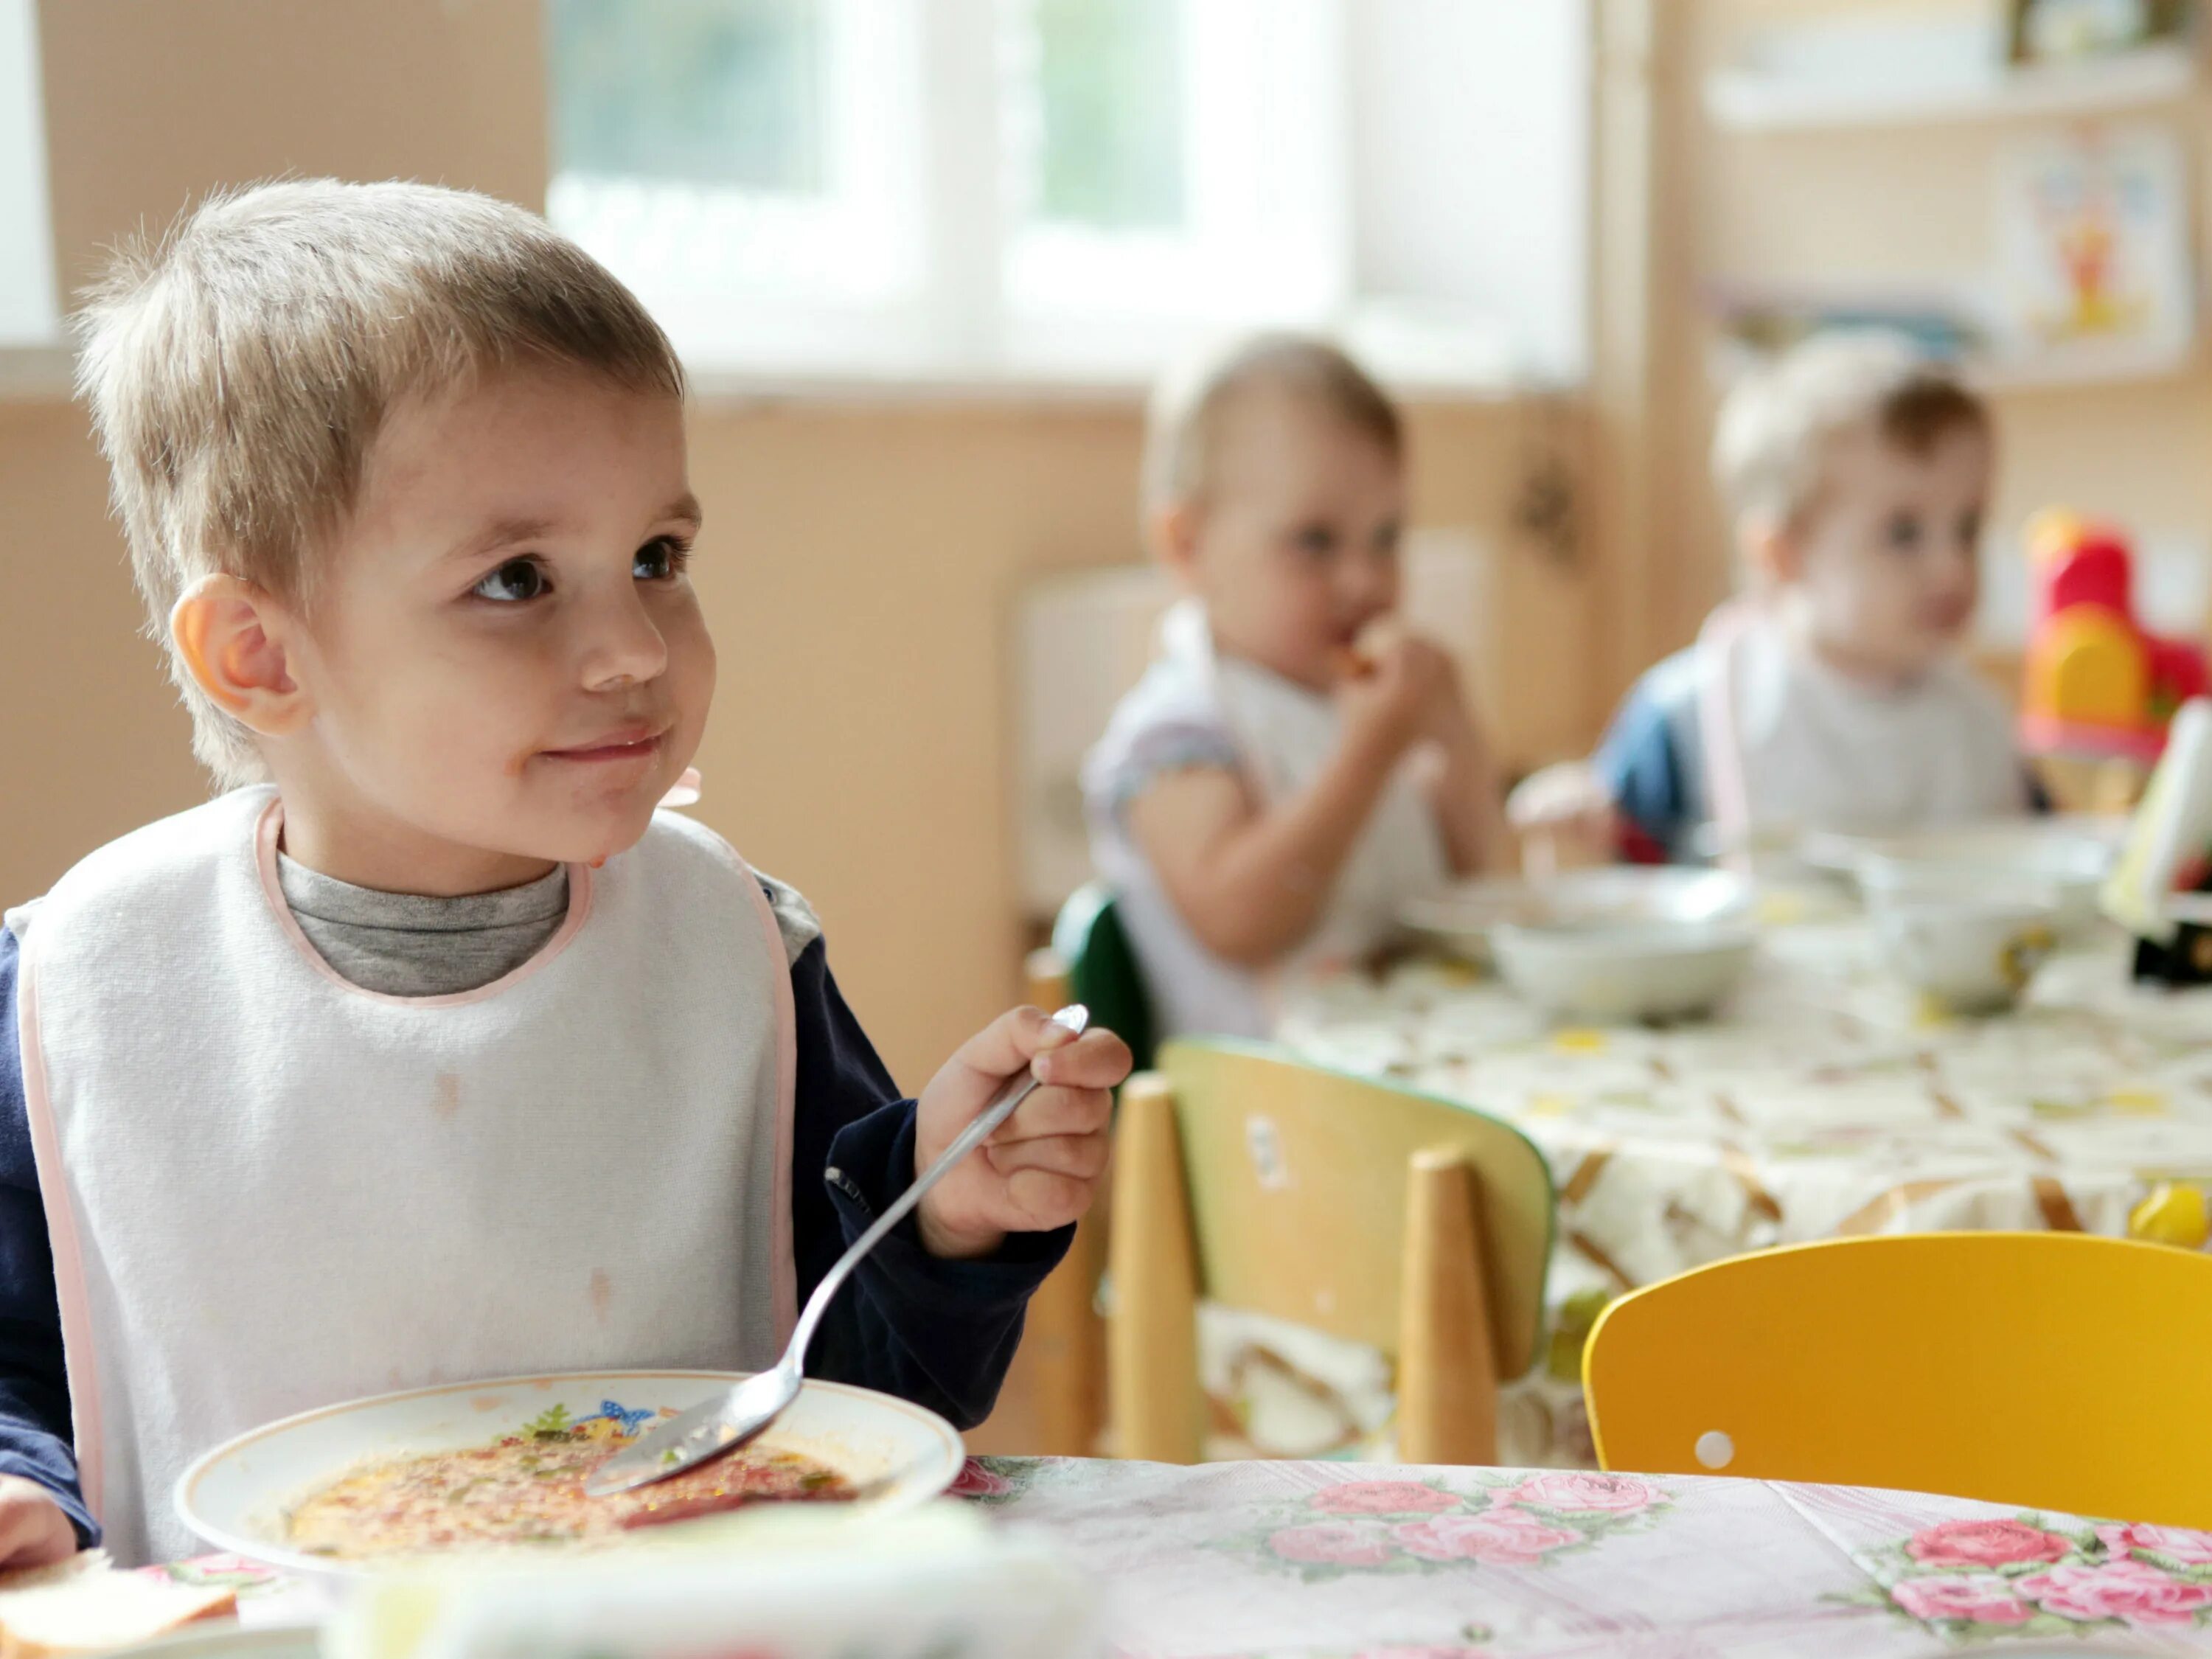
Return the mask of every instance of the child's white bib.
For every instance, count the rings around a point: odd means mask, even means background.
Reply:
[[[2027,807],[2026,775],[2004,708],[1965,662],[1947,658],[1908,686],[1883,690],[1858,684],[1791,647],[1777,620],[1741,602],[1716,611],[1699,641],[1698,725],[1710,812],[1729,845],[1767,829],[1887,835],[2017,813]]]
[[[498,982],[462,995],[402,1000],[351,987],[317,957],[281,900],[274,865],[282,811],[270,789],[245,789],[137,832],[91,855],[15,926],[24,937],[20,1005],[27,1107],[55,1259],[81,1479],[112,1552],[126,1563],[177,1557],[195,1546],[172,1511],[172,1487],[189,1461],[217,1442],[274,1418],[365,1395],[451,1381],[568,1369],[771,1364],[793,1318],[788,1201],[793,1041],[787,962],[757,879],[724,842],[695,823],[663,812],[638,846],[595,871],[572,867],[569,917],[539,955]]]

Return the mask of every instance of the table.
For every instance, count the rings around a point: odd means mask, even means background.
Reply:
[[[1543,1376],[1510,1394],[1500,1422],[1506,1455],[1533,1462],[1589,1462],[1577,1388],[1581,1337],[1608,1297],[1692,1267],[1777,1243],[1886,1231],[2050,1227],[2125,1234],[2130,1212],[2159,1181],[2212,1181],[2212,994],[2141,991],[2127,984],[2124,942],[2106,939],[2046,966],[2022,1010],[1993,1020],[1954,1020],[1930,1014],[1879,971],[1865,926],[1850,921],[1770,930],[1747,988],[1720,1020],[1657,1030],[1557,1028],[1493,980],[1433,960],[1403,963],[1379,975],[1346,973],[1300,988],[1286,1004],[1278,1040],[1315,1062],[1389,1079],[1486,1110],[1522,1127],[1549,1160],[1559,1196],[1559,1247],[1552,1268],[1554,1344]],[[1389,1406],[1373,1393],[1382,1365],[1305,1336],[1210,1310],[1201,1328],[1218,1419],[1243,1426],[1218,1448],[1312,1454],[1326,1446],[1373,1448]]]
[[[1992,1637],[2025,1650],[2033,1638],[2106,1653],[2212,1653],[2212,1533],[2107,1523],[1926,1495],[1720,1479],[1661,1478],[1524,1469],[1393,1468],[1321,1462],[1250,1462],[1188,1468],[1085,1460],[972,1459],[955,1491],[1010,1522],[1036,1528],[1104,1583],[1115,1659],[1187,1659],[1231,1656],[1362,1656],[1362,1659],[1485,1659],[1604,1655],[1609,1659],[1711,1659],[1816,1653],[1838,1659],[1929,1655]],[[286,1581],[228,1558],[167,1569],[180,1576],[258,1574],[243,1608],[258,1623]]]

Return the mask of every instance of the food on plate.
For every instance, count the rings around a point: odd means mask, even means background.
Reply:
[[[105,1553],[94,1549],[50,1566],[0,1574],[0,1653],[10,1659],[49,1659],[55,1656],[101,1653],[147,1642],[193,1621],[227,1615],[234,1609],[234,1592],[228,1588],[185,1585],[154,1573],[115,1570]]]
[[[652,1486],[598,1498],[586,1494],[583,1483],[603,1462],[634,1443],[657,1415],[607,1401],[598,1414],[577,1420],[559,1407],[490,1443],[463,1449],[381,1460],[351,1471],[299,1502],[289,1516],[288,1542],[307,1553],[346,1561],[450,1549],[577,1543],[769,1502],[847,1502],[859,1495],[848,1481],[827,1466],[793,1452],[750,1446]]]

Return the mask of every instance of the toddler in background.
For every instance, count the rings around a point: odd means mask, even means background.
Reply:
[[[1158,1030],[1263,1036],[1270,1022],[1270,986],[1285,971],[1364,953],[1388,936],[1400,899],[1480,869],[1501,849],[1504,827],[1490,754],[1443,650],[1390,624],[1400,594],[1399,550],[1405,510],[1404,438],[1398,410],[1347,356],[1319,340],[1272,335],[1247,341],[1194,377],[1164,386],[1149,431],[1144,497],[1150,542],[1188,593],[1164,622],[1158,659],[1118,708],[1085,770],[1095,864],[1119,895],[1122,920],[1146,975]]]
[[[2005,708],[1960,654],[1978,595],[1978,550],[1994,467],[1994,428],[1987,408],[1956,380],[1893,336],[1855,332],[1813,338],[1747,379],[1729,396],[1719,419],[1713,459],[1749,588],[1712,614],[1698,643],[1650,670],[1627,696],[1595,759],[1539,772],[1514,795],[1511,817],[1524,834],[1613,842],[1631,857],[1681,859],[1789,832],[1888,833],[2023,811],[2032,793]]]

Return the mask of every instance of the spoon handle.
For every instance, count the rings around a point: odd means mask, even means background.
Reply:
[[[1039,1084],[1032,1066],[1009,1079],[997,1095],[940,1154],[843,1254],[823,1277],[802,1310],[782,1363],[796,1370],[802,1366],[805,1352],[829,1304],[860,1262],[909,1213],[936,1183],[1011,1116]],[[1053,1014],[1051,1021],[1079,1036],[1088,1024],[1088,1011],[1080,1005],[1071,1005]]]

